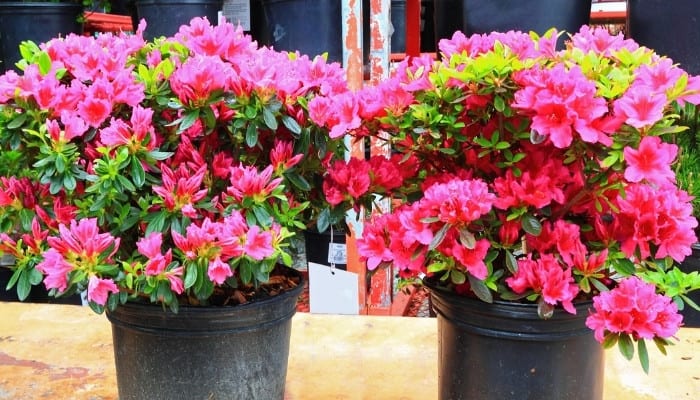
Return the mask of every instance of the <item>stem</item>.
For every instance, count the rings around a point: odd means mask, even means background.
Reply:
[[[571,208],[591,192],[591,187],[587,182],[583,189],[580,191],[565,204],[557,213],[553,214],[553,219],[557,220],[561,218],[569,212]]]

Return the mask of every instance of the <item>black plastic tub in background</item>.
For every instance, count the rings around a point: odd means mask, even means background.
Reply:
[[[212,25],[217,25],[218,21],[218,14],[222,7],[222,0],[135,0],[137,20],[145,19],[147,25],[144,35],[145,39],[150,40],[162,36],[168,37],[172,36],[179,31],[180,26],[189,24],[192,19],[196,17],[206,17]]]
[[[39,44],[60,36],[64,37],[70,33],[83,34],[83,25],[77,21],[83,12],[83,5],[74,3],[42,2],[6,2],[0,1],[0,73],[12,69],[19,70],[14,66],[21,58],[19,47],[22,41],[29,40]]]
[[[627,0],[628,18],[627,35],[640,44],[655,50],[659,55],[666,55],[688,72],[694,75],[700,74],[700,2],[696,0],[674,0],[670,2],[666,0]]]
[[[263,44],[269,45],[279,51],[297,51],[312,58],[323,53],[328,53],[328,61],[342,62],[343,51],[342,42],[342,0],[262,0],[264,15],[264,26],[265,32],[258,34],[268,42]]]

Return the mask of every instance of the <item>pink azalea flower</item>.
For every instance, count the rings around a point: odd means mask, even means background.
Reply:
[[[114,237],[108,233],[100,233],[96,218],[88,218],[87,219],[71,220],[69,227],[63,224],[59,225],[59,237],[49,237],[47,240],[50,246],[68,259],[75,260],[79,262],[93,263],[97,262],[102,253],[114,246],[113,253],[119,247],[120,239]]]
[[[246,237],[244,253],[249,257],[255,260],[262,260],[274,254],[274,249],[272,246],[272,237],[270,232],[260,230],[259,226],[251,226],[247,232]]]
[[[441,221],[454,226],[465,226],[479,218],[491,210],[495,197],[492,193],[489,193],[487,184],[479,180],[460,180],[456,179],[442,184],[436,184],[425,190],[424,197],[421,201],[421,206],[435,211],[434,215]]]
[[[585,54],[589,51],[610,56],[616,51],[625,48],[631,51],[636,50],[639,46],[635,41],[624,38],[624,34],[621,32],[613,36],[609,30],[603,27],[596,27],[585,25],[577,33],[572,36],[571,41],[574,47],[581,49]]]
[[[642,258],[648,258],[651,254],[652,245],[659,246],[654,257],[659,258],[670,256],[675,260],[681,263],[691,252],[691,245],[697,241],[693,230],[699,222],[692,216],[692,208],[688,201],[688,194],[674,187],[665,186],[656,188],[641,184],[631,184],[626,189],[626,196],[617,198],[617,205],[620,211],[616,216],[619,220],[615,227],[614,235],[620,238],[622,251],[629,257],[634,257],[638,250]]]
[[[269,196],[281,183],[283,178],[272,178],[273,169],[270,165],[260,172],[255,166],[249,166],[239,165],[231,168],[230,173],[230,184],[226,192],[239,202],[242,202],[244,198],[252,198],[257,202],[261,202]]]
[[[279,175],[290,169],[299,163],[305,155],[299,154],[294,155],[293,148],[293,143],[290,141],[286,141],[276,140],[274,148],[270,151],[270,162],[276,174]]]
[[[549,254],[544,254],[540,259],[535,260],[530,257],[519,260],[517,273],[505,280],[509,287],[516,293],[523,293],[528,290],[541,294],[545,302],[551,305],[555,305],[560,302],[564,309],[572,314],[577,314],[572,302],[580,290],[573,279],[570,268],[563,268],[555,258]]]
[[[388,241],[385,232],[385,221],[394,216],[390,215],[378,215],[373,217],[371,223],[365,225],[362,236],[358,238],[357,245],[361,260],[366,261],[368,270],[374,270],[383,262],[387,262],[392,260],[392,255],[388,245]]]
[[[223,262],[220,257],[216,257],[215,259],[210,262],[207,271],[208,276],[211,281],[217,284],[223,284],[228,277],[233,276],[233,272],[229,264]]]
[[[43,260],[36,267],[36,269],[45,275],[44,282],[47,289],[56,289],[60,292],[64,292],[68,286],[68,274],[75,268],[71,264],[67,262],[63,255],[55,249],[49,249],[43,253]]]
[[[88,279],[87,298],[88,300],[102,306],[106,304],[108,297],[110,293],[118,293],[119,289],[112,279],[103,279],[93,275]]]
[[[207,166],[203,166],[193,173],[184,168],[179,169],[174,171],[166,166],[163,166],[162,176],[163,186],[153,186],[153,191],[163,198],[164,204],[167,209],[173,211],[179,210],[185,212],[188,217],[196,218],[196,210],[193,205],[206,197],[207,190],[201,188]]]
[[[615,101],[614,105],[615,113],[626,116],[626,123],[636,128],[641,129],[652,125],[658,121],[663,117],[663,110],[667,103],[667,97],[663,94],[650,93],[648,87],[644,86],[633,86],[619,99]]]
[[[184,283],[182,277],[184,269],[181,265],[180,267],[174,268],[166,272],[166,276],[170,283],[171,290],[177,294],[182,294],[184,291]]]
[[[643,281],[637,277],[630,277],[621,281],[617,287],[594,298],[594,312],[586,319],[586,325],[594,330],[595,338],[602,343],[607,333],[623,333],[630,334],[637,338],[651,339],[656,337],[665,338],[673,337],[681,326],[682,318],[671,298],[655,293],[655,285]]]
[[[677,147],[675,144],[663,143],[659,137],[653,136],[647,136],[642,138],[638,148],[636,149],[629,147],[624,147],[624,156],[628,166],[625,170],[624,177],[631,182],[638,182],[645,180],[660,186],[675,182],[675,175],[671,166],[677,155]]]
[[[227,78],[233,71],[231,65],[222,61],[220,57],[216,56],[204,56],[196,55],[187,59],[180,68],[176,69],[169,80],[173,91],[178,97],[183,104],[188,104],[201,105],[214,94],[218,91],[224,90],[227,86]]]
[[[484,260],[490,247],[490,242],[486,239],[477,240],[473,249],[469,249],[457,240],[453,240],[450,251],[445,253],[446,255],[450,255],[472,275],[476,278],[482,280],[486,278],[488,273]]]
[[[162,238],[162,232],[154,232],[147,236],[142,238],[136,243],[138,251],[143,255],[149,258],[155,257],[161,254]]]

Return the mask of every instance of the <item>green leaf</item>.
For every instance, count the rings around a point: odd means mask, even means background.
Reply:
[[[655,337],[653,340],[657,348],[663,355],[667,355],[666,346],[668,342],[665,338]]]
[[[293,261],[292,256],[288,253],[284,251],[280,254],[282,261],[282,263],[286,266],[291,267],[293,263]]]
[[[601,292],[604,292],[609,290],[609,288],[604,284],[597,279],[592,277],[589,278],[591,284],[597,289]]]
[[[286,179],[290,181],[293,185],[301,190],[306,191],[311,191],[311,186],[307,180],[304,177],[297,173],[292,171],[287,171],[284,175]]]
[[[257,126],[254,124],[249,124],[246,130],[245,140],[248,147],[255,147],[258,141],[258,133]]]
[[[645,341],[644,339],[640,339],[637,344],[638,354],[641,366],[645,373],[649,375],[649,357]]]
[[[258,223],[261,225],[266,227],[271,225],[272,219],[272,218],[268,212],[264,207],[260,206],[257,206],[253,207],[253,212]]]
[[[464,284],[466,281],[466,275],[461,271],[454,269],[450,271],[450,279],[454,284],[459,285]]]
[[[15,129],[20,127],[24,124],[27,119],[27,114],[25,113],[19,113],[21,114],[17,114],[7,125],[6,128],[9,129]]]
[[[505,103],[504,99],[500,96],[495,96],[494,99],[494,108],[499,112],[503,112],[503,111],[505,108]]]
[[[476,240],[474,234],[470,232],[465,228],[461,228],[460,230],[459,228],[459,239],[461,244],[468,249],[473,250],[476,246]]]
[[[76,178],[72,175],[65,175],[63,178],[63,185],[66,190],[66,191],[71,192],[75,190],[77,185]]]
[[[616,271],[625,276],[629,276],[635,273],[635,268],[634,263],[630,260],[625,258],[622,258],[615,260],[613,266]]]
[[[188,129],[193,126],[199,117],[199,111],[200,110],[197,109],[187,112],[180,123],[180,126],[178,130],[180,132],[184,131]]]
[[[270,111],[267,107],[263,107],[263,120],[267,128],[268,128],[273,131],[276,131],[278,127],[278,124],[275,116],[272,111]]]
[[[627,360],[631,360],[634,355],[634,348],[633,343],[629,335],[625,334],[619,334],[618,346],[621,353]]]
[[[48,74],[51,70],[51,60],[48,54],[44,50],[36,55],[35,56],[35,60],[39,67],[40,72],[43,76],[44,75]]]
[[[134,192],[136,189],[132,182],[128,179],[125,177],[121,175],[117,175],[117,179],[120,184],[121,184],[123,188],[130,192]]]
[[[42,282],[43,278],[43,277],[42,273],[34,268],[33,268],[29,270],[28,271],[29,277],[29,281],[31,285],[37,285]]]
[[[613,346],[617,344],[619,338],[617,334],[607,334],[604,338],[602,345],[604,349],[609,349],[613,347]]]
[[[212,109],[210,108],[206,108],[202,109],[203,114],[202,118],[206,127],[208,132],[212,130],[216,125],[217,120]]]
[[[331,215],[330,211],[328,207],[325,207],[319,214],[316,225],[317,225],[317,230],[320,232],[325,232],[330,226],[330,221]]]
[[[22,271],[17,282],[17,295],[20,300],[25,300],[29,295],[32,286],[30,282],[29,275]]]
[[[477,297],[481,300],[488,303],[493,303],[493,298],[491,292],[486,285],[484,281],[478,279],[471,274],[468,273],[467,276],[472,290]]]
[[[162,232],[165,226],[166,215],[164,211],[153,213],[151,214],[145,219],[150,220],[146,230],[146,235],[147,235],[153,232]]]
[[[535,236],[539,236],[541,233],[542,227],[540,223],[536,218],[529,214],[524,214],[521,221],[522,228],[523,226],[524,231]]]
[[[518,264],[516,259],[514,255],[510,251],[506,250],[505,253],[506,268],[513,274],[517,273],[518,268]]]
[[[301,132],[301,128],[300,126],[295,119],[287,115],[283,115],[285,116],[282,116],[282,122],[285,127],[292,133],[298,136]]]
[[[148,153],[148,156],[156,160],[160,161],[164,160],[168,158],[174,154],[173,152],[152,151]]]
[[[189,265],[186,270],[186,272],[184,282],[184,288],[187,289],[191,288],[196,282],[198,276],[197,269],[195,265]]]
[[[435,235],[429,246],[428,250],[432,250],[438,247],[444,239],[448,230],[450,229],[451,225],[449,224],[445,224]]]
[[[135,157],[131,157],[131,173],[133,182],[136,187],[142,187],[145,182],[145,171],[139,159]]]
[[[61,155],[60,154],[55,157],[54,164],[57,172],[62,173],[64,173],[66,167],[65,158]]]
[[[427,272],[430,273],[434,273],[438,272],[443,271],[446,269],[446,263],[442,262],[434,262],[427,267]]]

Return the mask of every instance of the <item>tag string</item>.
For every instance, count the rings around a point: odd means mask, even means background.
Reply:
[[[333,246],[332,245],[334,242],[334,233],[333,226],[331,223],[330,228],[330,239],[329,252]],[[335,257],[330,257],[331,259],[331,265],[330,263],[331,270],[334,274],[333,270],[335,269],[336,266],[335,263]]]

